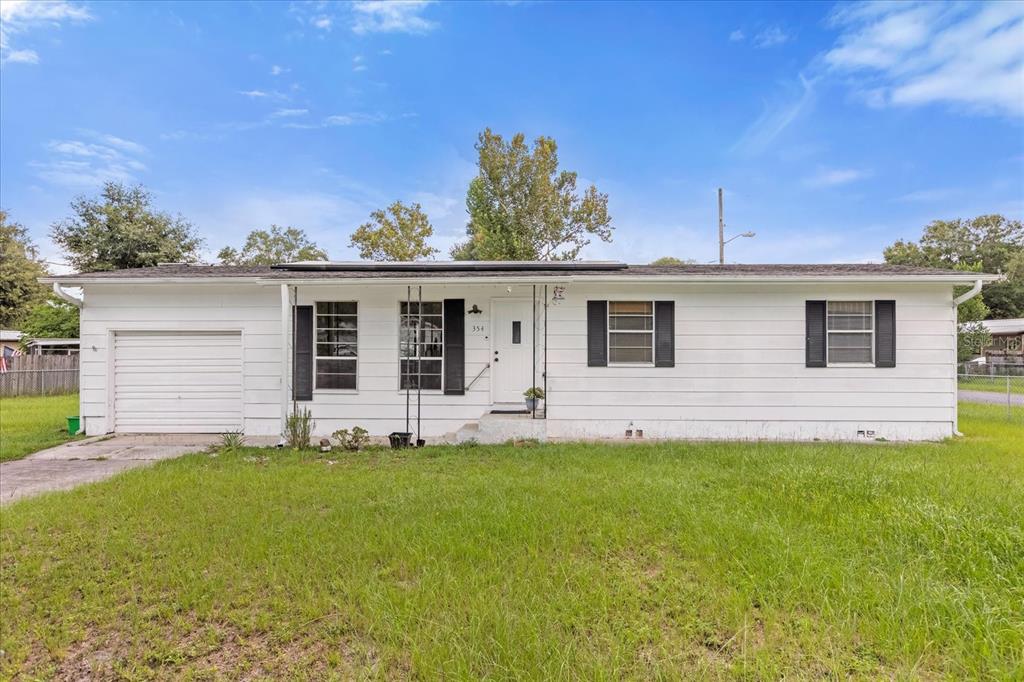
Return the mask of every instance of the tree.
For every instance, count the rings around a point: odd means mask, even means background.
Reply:
[[[936,220],[926,226],[919,242],[899,240],[884,250],[885,262],[897,264],[939,267],[1007,274],[1007,281],[986,284],[982,295],[993,319],[1024,317],[1024,225],[1018,220],[1010,220],[1000,215],[984,215],[972,219]]]
[[[400,201],[396,201],[385,210],[372,211],[370,222],[364,223],[351,234],[350,246],[359,248],[361,258],[378,261],[414,261],[432,257],[438,250],[427,244],[427,240],[433,235],[433,229],[428,218],[417,202],[408,207]]]
[[[659,266],[694,264],[697,262],[693,259],[685,259],[685,260],[670,256],[666,256],[657,259],[651,262],[650,265]]]
[[[592,184],[580,197],[576,191],[577,173],[559,169],[556,141],[547,137],[536,138],[531,152],[522,133],[518,133],[507,142],[488,128],[479,135],[477,145],[479,174],[471,181],[467,196],[468,223],[467,241],[454,247],[451,253],[454,258],[462,260],[573,260],[594,236],[606,242],[611,241],[611,219],[607,210],[607,195],[599,193]]]
[[[46,300],[34,306],[29,312],[22,325],[21,330],[25,336],[23,340],[34,338],[77,338],[79,334],[79,308],[51,296]]]
[[[47,272],[24,226],[16,222],[8,222],[8,214],[0,209],[0,326],[7,328],[16,328],[31,306],[46,298],[47,289],[36,280],[40,277],[46,276]]]
[[[283,228],[272,224],[269,230],[255,230],[250,232],[240,253],[231,247],[224,247],[218,254],[218,258],[223,265],[269,265],[300,261],[318,261],[327,260],[327,254],[308,238],[303,230],[292,227]]]
[[[69,262],[79,272],[105,271],[152,266],[162,262],[196,262],[199,257],[199,250],[203,242],[195,233],[190,223],[179,217],[152,209],[152,195],[140,185],[128,187],[116,182],[106,182],[99,198],[90,199],[80,196],[70,204],[75,216],[53,224],[51,234],[53,240],[62,247]]]

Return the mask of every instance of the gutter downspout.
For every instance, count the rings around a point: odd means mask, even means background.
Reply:
[[[84,306],[84,300],[71,295],[65,291],[59,283],[55,282],[54,281],[52,289],[55,296],[68,303],[80,309]]]
[[[287,427],[289,388],[288,374],[291,334],[292,328],[290,290],[289,285],[285,283],[280,286],[281,343],[280,374],[281,379],[280,388],[280,426],[281,442],[284,442]]]
[[[957,347],[958,317],[957,310],[960,305],[973,298],[981,292],[983,285],[983,280],[977,279],[971,289],[960,296],[954,298],[952,302],[953,314],[953,362],[955,370],[957,366]],[[954,384],[953,397],[954,409],[953,432],[955,436],[960,436],[964,435],[958,430],[958,403],[957,399],[958,383],[957,371],[954,371]]]

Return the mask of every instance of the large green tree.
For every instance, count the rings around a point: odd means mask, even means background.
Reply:
[[[462,260],[573,260],[594,236],[606,242],[611,240],[612,229],[607,207],[608,197],[591,185],[580,195],[577,191],[577,173],[559,169],[556,141],[547,137],[538,137],[529,148],[522,132],[508,140],[486,128],[479,136],[476,146],[478,157],[478,175],[471,181],[467,196],[468,223],[467,240],[452,249],[452,257]]]
[[[426,214],[422,210],[418,202],[408,206],[397,200],[385,210],[376,210],[371,213],[370,221],[357,228],[351,236],[350,246],[359,248],[361,258],[376,261],[414,261],[432,257],[438,251],[427,243],[433,233],[433,229]]]
[[[7,328],[16,328],[33,305],[45,299],[48,290],[36,280],[47,274],[46,268],[38,255],[25,227],[17,222],[9,221],[8,214],[0,209],[0,326]]]
[[[37,304],[30,310],[21,327],[21,331],[25,334],[23,342],[33,338],[77,338],[79,334],[79,308],[51,296],[46,300]]]
[[[268,230],[254,230],[249,234],[241,251],[226,246],[218,253],[218,258],[223,265],[270,265],[300,261],[318,261],[327,260],[327,254],[308,238],[303,230],[292,227],[283,228],[273,224]]]
[[[983,215],[971,219],[935,220],[925,227],[920,240],[916,242],[899,240],[884,250],[886,263],[938,267],[1006,274],[1007,280],[985,285],[982,295],[991,317],[997,319],[1024,317],[1024,227],[1020,220],[1012,220],[1000,215]]]
[[[51,237],[62,248],[69,263],[80,272],[107,271],[152,266],[162,262],[194,262],[198,260],[202,241],[189,222],[180,217],[156,210],[152,207],[152,194],[140,185],[129,187],[117,182],[106,182],[98,198],[77,197],[71,204],[73,216],[52,225]]]

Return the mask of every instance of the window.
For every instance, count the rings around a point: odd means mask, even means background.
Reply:
[[[873,308],[873,301],[827,301],[827,364],[869,364],[873,362],[874,331]]]
[[[608,334],[609,364],[653,364],[653,341],[654,319],[653,303],[649,301],[635,301],[621,302],[609,301],[608,306]]]
[[[357,302],[317,302],[316,306],[315,325],[315,388],[320,389],[342,389],[355,390],[357,386],[357,361],[358,355]]]
[[[443,373],[443,302],[400,302],[400,389],[407,389],[441,390]],[[419,324],[420,332],[417,339],[417,324]]]

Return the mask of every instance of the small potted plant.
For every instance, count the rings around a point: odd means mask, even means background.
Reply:
[[[536,410],[538,401],[543,400],[545,397],[544,389],[535,386],[527,389],[524,394],[527,410],[532,412]]]

